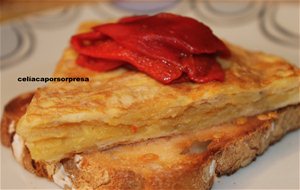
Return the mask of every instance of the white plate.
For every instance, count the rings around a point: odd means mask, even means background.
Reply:
[[[0,53],[1,63],[1,116],[5,104],[13,97],[23,92],[31,91],[45,84],[34,82],[17,82],[17,77],[36,76],[50,76],[63,50],[68,44],[69,38],[74,32],[79,23],[85,20],[101,20],[114,19],[125,15],[153,13],[163,11],[173,12],[194,17],[208,24],[218,36],[247,48],[276,54],[299,66],[299,11],[297,3],[283,4],[269,4],[257,2],[235,3],[210,2],[206,1],[200,3],[192,0],[188,2],[175,0],[160,2],[156,1],[149,4],[141,3],[104,3],[61,9],[28,17],[24,19],[6,23],[1,25],[1,49]],[[299,131],[289,134],[250,165],[229,177],[222,177],[217,179],[212,189],[299,189]],[[1,189],[59,189],[56,185],[44,179],[36,177],[23,169],[14,159],[9,149],[1,147]]]

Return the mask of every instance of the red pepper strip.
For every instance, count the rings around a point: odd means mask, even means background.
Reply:
[[[108,37],[104,35],[100,32],[87,32],[89,33],[84,33],[72,36],[71,41],[71,43],[73,47],[76,51],[80,51],[83,47],[91,47],[96,44],[104,42],[109,39]]]
[[[118,23],[128,23],[133,22],[138,20],[142,20],[142,19],[150,17],[147,15],[139,15],[141,16],[136,16],[124,17],[119,20]],[[96,26],[92,28],[95,32],[100,26],[102,27],[107,25],[109,26],[112,24],[110,23],[106,23],[108,24],[104,24],[97,26]]]
[[[128,35],[128,39],[125,42],[121,40],[121,42],[119,39],[115,39],[111,36],[109,37],[111,37],[120,44],[129,49],[135,52],[137,52],[148,56],[155,59],[163,59],[167,61],[177,65],[178,66],[180,66],[179,61],[180,63],[180,51],[175,49],[171,46],[170,45],[161,43],[160,41],[154,40],[151,41],[149,40],[144,41],[132,38],[130,38],[129,31]],[[95,30],[97,30],[97,32],[102,32],[99,28],[99,27],[104,28],[113,26],[114,32],[118,33],[120,33],[116,31],[120,31],[124,32],[121,30],[127,31],[126,27],[124,28],[122,27],[118,28],[118,26],[114,26],[117,24],[107,24],[96,27],[95,26]]]
[[[201,23],[193,19],[165,13],[152,16],[140,16],[128,17],[120,20],[119,23],[101,25],[94,28],[94,32],[74,36],[71,41],[73,48],[80,54],[77,61],[78,64],[91,69],[101,71],[105,71],[113,69],[125,64],[130,64],[139,70],[149,75],[153,78],[165,84],[173,82],[181,82],[191,80],[200,83],[208,82],[212,80],[224,81],[224,73],[220,65],[216,62],[215,57],[218,53],[224,56],[229,56],[230,52],[221,40],[215,37],[210,29]]]
[[[147,15],[140,15],[138,16],[134,16],[124,17],[122,18],[117,22],[122,23],[126,23],[133,22],[138,20],[142,20],[142,19],[150,17]]]
[[[153,59],[126,49],[115,42],[111,40],[107,40],[103,42],[99,43],[94,43],[93,45],[87,46],[83,45],[82,42],[78,41],[81,37],[76,36],[70,40],[75,50],[82,55],[88,56],[89,57],[105,59],[110,60],[116,60],[130,63],[139,70],[149,75],[162,83],[167,84],[171,82],[175,79],[180,77],[182,75],[182,71],[178,68],[163,60]]]
[[[128,23],[119,23],[103,25],[94,28],[95,31],[99,31],[112,38],[123,46],[136,52],[142,53],[153,58],[163,59],[164,58],[173,63],[178,62],[178,60],[174,54],[174,47],[184,53],[200,54],[205,53],[207,54],[219,52],[223,52],[223,54],[228,54],[228,50],[224,44],[218,38],[214,36],[210,29],[201,23],[193,19],[170,14],[159,14]]]
[[[90,57],[82,55],[79,55],[77,59],[77,64],[83,67],[89,68],[89,69],[101,72],[108,71],[115,69],[127,63],[120,61],[102,59]]]
[[[112,70],[117,68],[126,63],[123,63],[125,62],[114,60],[108,60],[97,58],[90,57],[82,55],[79,55],[77,59],[77,64],[82,65],[80,66],[86,67],[93,70],[99,71],[99,72]],[[85,33],[73,36],[71,40],[71,42],[74,47],[77,51],[83,47],[86,46],[90,46],[94,44],[95,40],[99,43],[100,40],[103,40],[108,39],[102,33],[98,32],[88,32],[90,33]]]
[[[72,44],[77,46],[81,46],[83,45],[87,46],[94,42],[95,40],[99,41],[102,40],[106,40],[107,38],[108,37],[104,35],[100,32],[87,32],[89,33],[84,33],[72,36],[71,41]]]
[[[189,79],[195,82],[202,83],[204,83],[215,80],[220,81],[224,81],[225,77],[224,73],[220,65],[216,62],[214,57],[210,57],[206,55],[202,56],[201,55],[199,56],[191,56],[184,59],[183,60],[183,64],[185,68],[185,72],[187,73]]]

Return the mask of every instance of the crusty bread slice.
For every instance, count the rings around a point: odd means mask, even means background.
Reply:
[[[32,97],[32,93],[28,93],[20,96],[12,100],[5,108],[1,124],[1,139],[3,144],[7,146],[12,146],[13,151],[17,160],[28,170],[37,175],[48,178],[66,189],[164,189],[211,189],[215,175],[228,175],[249,164],[258,155],[262,154],[270,145],[278,140],[285,134],[290,131],[300,127],[300,105],[288,106],[279,110],[252,117],[240,118],[229,123],[198,131],[197,133],[156,139],[146,141],[112,148],[104,151],[98,151],[92,150],[78,154],[73,155],[66,159],[53,163],[45,163],[32,160],[30,154],[20,139],[13,130],[16,123],[25,110]]]

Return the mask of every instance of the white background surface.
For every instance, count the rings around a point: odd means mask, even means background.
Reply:
[[[71,9],[77,14],[71,15],[72,19],[58,26],[54,24],[65,17],[55,18],[56,12],[41,14],[37,16],[29,17],[22,21],[9,22],[1,26],[1,53],[13,46],[12,41],[3,39],[14,39],[9,32],[4,33],[3,30],[16,24],[25,23],[29,26],[34,38],[34,42],[33,52],[27,57],[11,66],[7,62],[5,67],[1,69],[1,116],[5,104],[15,96],[23,92],[31,91],[45,84],[32,82],[24,83],[17,82],[17,77],[36,76],[40,76],[45,77],[50,76],[54,69],[55,65],[60,58],[62,51],[67,45],[70,37],[74,32],[79,23],[86,20],[103,20],[110,19],[133,13],[125,9],[116,8],[107,4],[100,4],[97,6],[86,6],[78,7]],[[300,131],[289,134],[273,146],[265,153],[249,166],[240,170],[229,177],[223,177],[216,179],[213,189],[299,189],[299,141]],[[253,18],[242,23],[226,26],[226,23],[220,24],[208,20],[198,15],[193,11],[190,3],[179,3],[165,11],[170,11],[192,16],[208,24],[218,36],[246,48],[277,54],[285,58],[294,64],[299,65],[299,48],[281,44],[271,40],[261,30],[258,16],[253,15]],[[14,160],[10,150],[1,146],[1,189],[59,189],[56,185],[50,182],[45,179],[39,178],[27,172]],[[299,36],[299,8],[295,4],[287,5],[281,5],[276,17],[279,23],[291,32],[295,33]],[[216,6],[227,11],[234,10],[245,5],[235,4],[224,4],[216,4]],[[39,24],[44,22],[48,23],[47,25]],[[282,36],[284,39],[289,37]],[[270,9],[271,5],[267,5]]]

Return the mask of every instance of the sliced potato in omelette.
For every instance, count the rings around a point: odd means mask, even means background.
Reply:
[[[22,117],[17,126],[17,132],[24,140],[34,160],[45,161],[52,161],[61,159],[73,153],[87,151],[93,149],[104,149],[114,145],[133,142],[181,133],[187,133],[197,129],[208,127],[221,123],[230,121],[235,118],[242,116],[249,116],[276,109],[300,102],[299,98],[300,74],[299,69],[291,65],[281,58],[257,52],[251,52],[227,43],[232,55],[228,60],[218,59],[225,70],[226,74],[225,82],[212,82],[203,84],[191,83],[183,83],[168,85],[164,85],[158,82],[142,73],[123,69],[100,73],[78,66],[75,62],[77,55],[71,48],[66,50],[54,73],[54,77],[89,77],[89,82],[53,82],[44,87],[37,90],[32,101],[28,107],[26,114]],[[80,32],[88,31],[95,23],[85,23],[80,27]]]

